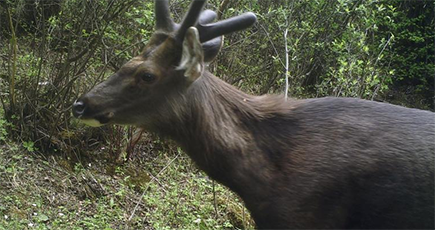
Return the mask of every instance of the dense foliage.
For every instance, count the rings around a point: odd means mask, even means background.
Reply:
[[[404,101],[415,104],[413,106],[434,110],[434,102],[435,54],[435,42],[434,21],[435,15],[434,7],[435,3],[430,1],[418,1],[412,2],[409,1],[401,3],[393,16],[394,24],[390,25],[386,25],[393,30],[396,37],[391,54],[391,66],[396,72],[392,87],[393,89],[391,93],[396,98],[389,98],[397,102]],[[401,20],[403,18],[408,20]]]

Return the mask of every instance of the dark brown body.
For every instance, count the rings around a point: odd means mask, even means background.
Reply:
[[[206,73],[186,92],[185,103],[175,117],[162,115],[163,119],[155,122],[155,126],[149,128],[178,141],[197,164],[213,178],[227,186],[240,195],[260,228],[368,228],[409,229],[434,228],[434,186],[435,116],[430,112],[364,100],[347,98],[327,98],[289,101],[277,96],[256,97],[247,95],[233,88],[210,74]]]

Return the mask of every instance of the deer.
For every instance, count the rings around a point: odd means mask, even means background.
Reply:
[[[227,187],[240,196],[258,228],[280,229],[434,229],[434,182],[435,116],[433,112],[403,107],[386,103],[354,98],[337,98],[331,97],[304,99],[286,99],[281,95],[250,95],[225,82],[208,71],[207,66],[218,54],[223,44],[223,35],[250,28],[257,20],[255,14],[249,12],[215,23],[216,12],[204,9],[206,0],[194,0],[181,23],[175,23],[171,17],[168,0],[155,0],[155,31],[141,53],[127,62],[114,74],[77,99],[72,106],[72,114],[84,123],[96,127],[108,124],[133,125],[175,141],[209,177]]]

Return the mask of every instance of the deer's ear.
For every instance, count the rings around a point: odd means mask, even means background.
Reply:
[[[179,65],[176,70],[184,70],[184,76],[188,78],[189,81],[193,82],[202,75],[204,68],[204,56],[202,46],[199,39],[199,35],[198,30],[194,27],[190,27],[187,31],[184,38],[182,52],[182,57]]]

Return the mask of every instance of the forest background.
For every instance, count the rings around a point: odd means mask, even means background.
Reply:
[[[147,133],[139,140],[133,138],[139,131],[132,127],[109,126],[100,128],[85,127],[71,117],[71,106],[76,98],[106,78],[128,60],[139,53],[153,32],[154,24],[153,2],[149,0],[98,0],[0,0],[0,229],[45,228],[97,229],[136,228],[253,228],[253,223],[237,196],[211,180],[199,170],[176,145]],[[259,21],[251,29],[226,36],[224,46],[216,60],[208,66],[211,72],[244,91],[253,94],[284,93],[287,76],[289,81],[288,96],[296,98],[308,98],[328,96],[356,97],[434,111],[435,42],[434,1],[404,0],[210,0],[206,7],[218,12],[219,18],[223,19],[248,11],[256,12]],[[180,20],[190,1],[173,0],[170,5],[174,18]],[[286,69],[286,57],[289,61]]]

